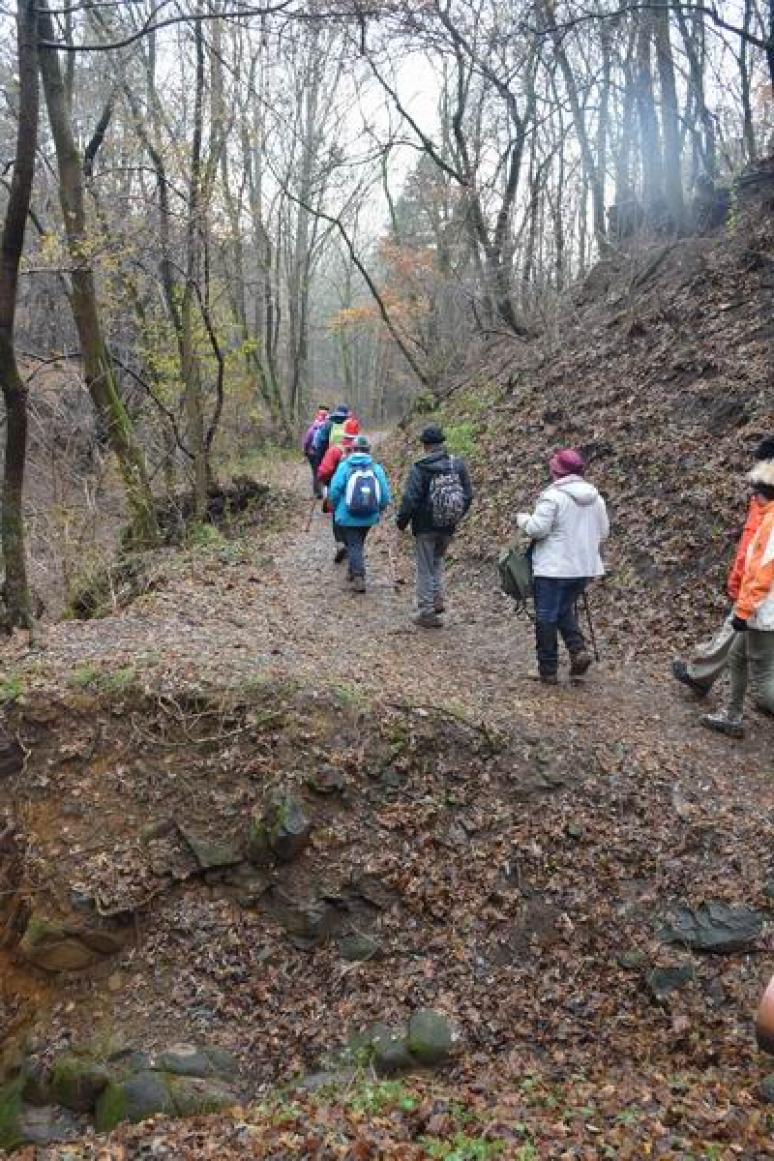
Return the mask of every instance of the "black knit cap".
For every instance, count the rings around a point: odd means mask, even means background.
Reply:
[[[763,439],[757,448],[754,457],[756,461],[763,461],[774,460],[774,437],[768,437]]]
[[[445,436],[443,431],[438,425],[431,425],[424,428],[419,437],[422,444],[429,446],[439,445],[445,443]]]

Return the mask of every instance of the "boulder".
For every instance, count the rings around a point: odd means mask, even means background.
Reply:
[[[66,1054],[56,1059],[51,1070],[49,1085],[52,1098],[59,1104],[68,1109],[78,1112],[90,1112],[95,1106],[98,1098],[110,1080],[110,1072],[104,1064],[94,1061],[90,1057],[73,1054]]]
[[[759,1087],[759,1092],[761,1100],[765,1103],[774,1105],[774,1073],[763,1079]]]
[[[309,843],[312,827],[299,801],[289,794],[272,800],[262,814],[255,814],[251,821],[248,836],[248,856],[252,862],[262,866],[274,859],[287,863],[298,857]]]
[[[188,1044],[177,1044],[159,1054],[155,1067],[160,1071],[166,1072],[179,1076],[205,1078],[215,1074],[210,1060],[203,1050]]]
[[[431,1065],[439,1064],[446,1060],[451,1052],[453,1044],[452,1030],[449,1022],[445,1016],[431,1009],[418,1009],[411,1017],[408,1030],[408,1048],[414,1058],[422,1064]]]
[[[23,1108],[22,1099],[22,1092],[24,1085],[24,1077],[21,1074],[0,1087],[0,1151],[10,1151],[23,1144],[25,1140],[21,1124],[21,1117]]]
[[[659,934],[664,942],[683,945],[700,952],[715,954],[725,954],[746,951],[754,946],[761,934],[763,927],[763,914],[751,908],[731,906],[722,901],[708,901],[695,908],[684,906],[679,908],[670,916]]]
[[[95,1125],[98,1132],[107,1132],[123,1121],[138,1122],[160,1113],[172,1114],[176,1111],[165,1075],[155,1071],[143,1071],[131,1075],[123,1080],[110,1082],[99,1097],[95,1111]]]

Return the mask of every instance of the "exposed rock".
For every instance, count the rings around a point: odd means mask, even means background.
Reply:
[[[270,909],[272,914],[293,938],[297,946],[308,947],[321,942],[333,931],[339,919],[339,914],[336,908],[323,900],[311,899],[295,899],[281,890],[272,890],[270,897]]]
[[[334,794],[343,794],[347,784],[345,775],[341,769],[329,764],[321,766],[307,778],[307,784],[312,791],[324,796],[330,796]]]
[[[291,795],[286,795],[271,801],[262,814],[254,816],[251,822],[248,837],[248,853],[250,860],[259,865],[264,865],[275,858],[282,862],[289,862],[296,858],[308,844],[311,834],[311,823],[307,818],[300,803]]]
[[[178,826],[181,835],[190,848],[201,870],[205,871],[235,866],[243,861],[243,854],[236,844],[224,839],[216,839],[198,834],[186,827]]]
[[[203,1050],[188,1044],[179,1044],[171,1047],[160,1054],[156,1061],[156,1069],[179,1076],[204,1078],[214,1075],[214,1070],[210,1060]]]
[[[17,741],[8,734],[5,730],[0,727],[0,779],[13,776],[21,772],[24,765],[24,751]]]
[[[124,947],[127,937],[125,932],[69,924],[51,920],[37,913],[33,913],[29,920],[23,937],[19,945],[19,951],[30,963],[45,970],[55,972],[79,971],[91,966],[105,957],[116,953]]]
[[[759,1087],[759,1093],[761,1098],[765,1103],[774,1104],[774,1073],[763,1079]]]
[[[158,1072],[144,1071],[131,1075],[124,1080],[109,1083],[98,1099],[95,1112],[95,1126],[100,1133],[108,1131],[123,1121],[138,1122],[158,1113],[172,1113],[176,1111],[165,1076]]]
[[[24,1085],[24,1077],[20,1075],[0,1087],[0,1150],[12,1150],[24,1142],[24,1138],[21,1125],[21,1117],[23,1109],[22,1100],[22,1092]]]
[[[687,965],[673,965],[654,968],[647,976],[647,987],[654,999],[662,1000],[694,979],[694,971],[692,965]]]
[[[669,917],[659,936],[664,942],[682,944],[694,950],[707,953],[724,954],[748,950],[753,947],[761,934],[763,926],[763,915],[754,909],[742,907],[734,907],[719,901],[709,901],[695,908],[680,907]]]
[[[449,1055],[452,1049],[453,1041],[451,1026],[445,1016],[431,1009],[419,1009],[411,1017],[408,1030],[408,1047],[412,1055],[422,1064],[433,1065],[443,1062]]]
[[[87,1112],[93,1109],[99,1096],[110,1080],[110,1073],[105,1065],[86,1056],[68,1054],[59,1057],[54,1061],[50,1078],[50,1089],[52,1098],[59,1104],[68,1109],[78,1112]]]
[[[645,953],[639,949],[634,948],[621,952],[616,955],[616,960],[620,967],[627,971],[638,971],[642,969],[647,962],[647,957]]]

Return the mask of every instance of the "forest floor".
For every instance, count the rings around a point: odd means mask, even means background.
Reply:
[[[490,569],[450,560],[447,627],[422,632],[411,624],[413,581],[409,536],[399,544],[390,521],[368,538],[368,592],[358,597],[334,563],[329,523],[317,509],[308,528],[308,474],[290,465],[279,470],[267,528],[154,559],[146,593],[113,616],[49,626],[40,652],[26,653],[20,638],[0,647],[8,724],[29,751],[24,772],[6,782],[6,808],[22,819],[27,836],[28,884],[36,905],[62,909],[72,888],[98,898],[102,910],[136,912],[135,939],[104,971],[52,978],[8,958],[2,997],[8,1022],[29,1004],[28,1041],[40,1056],[100,1035],[151,1050],[171,1041],[214,1041],[238,1054],[245,1106],[236,1114],[118,1129],[109,1137],[27,1153],[30,1158],[229,1157],[706,1158],[774,1157],[774,1118],[757,1093],[767,1065],[754,1048],[752,1016],[774,960],[774,785],[770,723],[751,713],[747,738],[737,743],[703,731],[697,702],[668,676],[668,655],[605,658],[582,683],[545,688],[529,680],[534,658],[530,626],[513,617]],[[232,836],[269,789],[290,784],[302,795],[317,829],[301,860],[269,875],[260,900],[245,900],[228,880],[196,878],[164,821]],[[354,1030],[379,1020],[394,1026],[421,1005],[445,1012],[460,1038],[448,1069],[384,1083],[367,1076],[278,1097],[275,1088],[311,1071]],[[663,939],[660,931],[675,908],[715,901],[758,910],[765,922],[752,948],[705,956]],[[278,899],[334,906],[378,939],[380,955],[359,964],[342,959],[339,938],[290,939]],[[324,767],[342,775],[333,798],[309,788],[309,774]]]

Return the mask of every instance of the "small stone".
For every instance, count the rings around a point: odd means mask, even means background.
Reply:
[[[616,954],[616,960],[620,967],[627,971],[638,971],[642,969],[647,962],[647,957],[643,951],[635,948]]]
[[[354,933],[342,936],[339,942],[339,951],[343,959],[353,962],[358,962],[381,958],[383,953],[380,943],[373,937],[363,933]]]
[[[774,1073],[763,1079],[759,1087],[759,1094],[763,1102],[770,1104],[774,1104]]]
[[[661,1000],[678,990],[694,979],[694,972],[691,965],[671,965],[654,968],[647,976],[647,987],[654,999]]]
[[[680,907],[672,914],[660,932],[660,937],[664,942],[683,945],[700,952],[716,954],[728,954],[748,950],[754,946],[761,934],[763,927],[763,914],[748,907],[733,907],[722,901],[708,901],[695,908]]]
[[[172,1075],[167,1078],[169,1091],[177,1114],[184,1117],[188,1116],[212,1114],[233,1106],[239,1102],[237,1096],[219,1080],[188,1076]]]
[[[237,846],[227,840],[201,835],[186,827],[178,826],[180,833],[191,850],[200,869],[205,872],[234,866],[243,861],[243,854]]]
[[[379,1075],[390,1075],[409,1070],[413,1067],[415,1062],[409,1049],[408,1039],[405,1035],[378,1024],[373,1031],[371,1042],[373,1065]]]
[[[329,796],[337,793],[342,794],[346,788],[346,777],[339,768],[332,765],[323,765],[307,778],[307,785],[315,792],[323,796]]]
[[[110,992],[115,993],[121,991],[124,985],[124,978],[121,972],[114,972],[107,978],[107,987]]]
[[[445,1016],[431,1009],[419,1009],[410,1018],[408,1033],[408,1047],[411,1053],[420,1063],[434,1065],[443,1062],[450,1054],[453,1042],[451,1027]]]
[[[291,794],[272,800],[261,815],[253,816],[248,835],[248,856],[253,863],[263,865],[275,858],[282,862],[291,862],[303,851],[310,841],[312,827],[299,802]]]
[[[27,1143],[44,1146],[75,1140],[83,1135],[83,1128],[73,1116],[65,1109],[55,1106],[22,1106],[18,1120],[19,1132]]]
[[[566,824],[565,830],[568,837],[578,840],[582,839],[585,834],[585,829],[582,823],[572,820]]]

